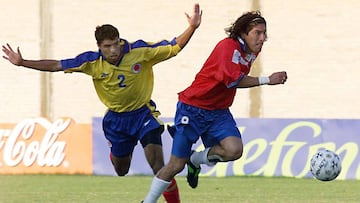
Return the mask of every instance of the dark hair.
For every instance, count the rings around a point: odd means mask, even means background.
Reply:
[[[265,24],[266,26],[266,22],[265,19],[261,16],[261,12],[259,11],[252,11],[244,13],[242,16],[241,16],[229,27],[225,29],[226,34],[230,37],[234,39],[236,39],[241,36],[241,32],[242,33],[248,34],[251,29],[255,26],[259,24]]]
[[[113,26],[109,24],[103,24],[105,25],[97,26],[95,32],[95,36],[98,46],[103,40],[108,39],[113,40],[119,38],[119,33],[116,27]]]

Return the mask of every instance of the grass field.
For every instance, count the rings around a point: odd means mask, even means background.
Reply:
[[[337,180],[329,182],[322,182],[311,179],[253,177],[227,177],[223,178],[207,177],[200,177],[199,187],[193,190],[187,185],[185,177],[177,177],[178,184],[180,188],[182,203],[237,203],[241,202],[256,203],[282,203],[311,203],[360,202],[360,181],[349,180],[345,181]],[[63,175],[0,175],[0,203],[65,203],[69,202],[80,203],[139,203],[145,196],[152,180],[152,176],[131,176],[123,177],[101,176]],[[165,202],[161,198],[159,202]]]

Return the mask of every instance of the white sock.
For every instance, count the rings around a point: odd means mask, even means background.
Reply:
[[[153,179],[150,189],[144,201],[144,203],[156,203],[159,198],[162,194],[167,188],[170,184],[172,182],[168,182],[164,180],[160,179],[155,176]]]
[[[209,161],[207,155],[208,157],[208,152],[209,152],[211,148],[207,148],[204,150],[199,152],[195,152],[191,155],[190,160],[194,165],[194,166],[198,168],[200,165],[201,164],[206,164],[210,166],[212,166],[216,164],[216,162],[211,162]]]

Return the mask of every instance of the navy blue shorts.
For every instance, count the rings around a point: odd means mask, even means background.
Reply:
[[[199,108],[179,102],[178,101],[177,108],[175,118],[175,132],[173,140],[172,154],[180,158],[188,158],[191,154],[191,149],[193,144],[201,137],[203,143],[205,148],[214,146],[227,137],[232,136],[236,136],[241,138],[241,134],[231,113],[229,109],[221,110],[207,110]]]
[[[164,129],[163,123],[157,118],[160,114],[156,109],[155,103],[151,102],[150,103],[137,110],[130,112],[116,112],[109,110],[106,114],[103,119],[103,129],[105,136],[109,143],[111,150],[112,154],[118,157],[122,157],[130,155],[133,151],[139,140],[144,148],[148,144],[162,144],[161,139],[161,135]]]

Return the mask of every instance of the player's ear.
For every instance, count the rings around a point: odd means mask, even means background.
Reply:
[[[241,39],[245,40],[245,38],[247,34],[243,32],[241,32],[240,35]]]

